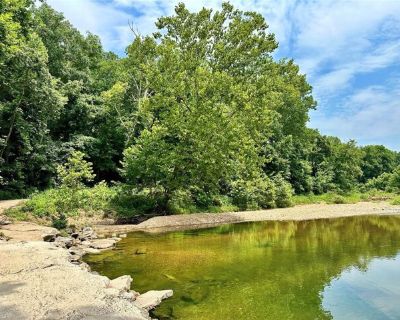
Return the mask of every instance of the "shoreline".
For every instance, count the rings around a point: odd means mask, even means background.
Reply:
[[[271,221],[295,221],[321,219],[326,219],[372,215],[400,215],[400,205],[392,205],[384,201],[377,202],[360,202],[353,204],[321,204],[299,205],[289,208],[285,208],[251,211],[247,211],[220,213],[199,213],[180,215],[158,216],[149,219],[139,224],[109,225],[103,225],[99,224],[93,226],[97,233],[102,234],[109,234],[121,232],[133,232],[137,231],[152,232],[164,232],[178,230],[183,230],[212,227],[226,224],[246,222]]]

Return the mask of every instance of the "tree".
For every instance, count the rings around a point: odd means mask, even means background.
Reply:
[[[32,27],[34,23],[32,12],[33,1],[24,0],[16,1],[5,0],[1,2],[0,10],[0,162],[5,191],[10,196],[17,194],[24,194],[29,188],[48,186],[55,171],[52,161],[54,155],[52,142],[48,134],[48,126],[50,119],[58,117],[63,101],[63,97],[57,90],[56,80],[50,74],[47,66],[48,58],[46,49],[41,39]]]
[[[266,160],[261,151],[273,134],[274,121],[279,122],[283,126],[290,126],[290,120],[286,115],[289,110],[303,114],[302,120],[291,120],[305,125],[308,109],[314,106],[309,86],[298,72],[298,68],[291,62],[274,62],[271,55],[277,44],[264,19],[259,13],[235,10],[230,4],[224,3],[220,11],[203,9],[197,13],[190,13],[182,3],[176,7],[174,16],[160,18],[156,26],[163,31],[153,37],[137,38],[128,50],[127,61],[138,61],[130,64],[132,78],[141,80],[142,86],[128,84],[127,90],[135,91],[134,98],[129,101],[136,106],[133,119],[140,119],[137,123],[144,128],[138,135],[134,143],[124,152],[124,172],[128,182],[143,188],[162,188],[167,195],[190,186],[210,192],[219,192],[222,185],[228,185],[238,179],[257,181],[262,175],[261,167]],[[286,129],[300,135],[296,128]],[[142,88],[143,95],[139,94],[138,87]]]
[[[379,176],[384,173],[389,173],[393,171],[396,165],[396,153],[392,151],[381,145],[370,145],[362,148],[363,153],[361,168],[363,172],[361,179],[362,183],[372,178],[375,178]]]

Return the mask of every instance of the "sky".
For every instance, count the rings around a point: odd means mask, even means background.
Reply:
[[[308,82],[313,86],[313,94],[318,102],[317,110],[311,112],[308,127],[319,129],[322,134],[337,136],[344,140],[355,139],[360,145],[373,144],[382,144],[394,150],[400,150],[400,0],[230,0],[231,4],[242,10],[260,12],[265,17],[271,32],[275,33],[280,46],[274,54],[276,58],[293,58],[300,67],[301,72],[307,75]],[[214,0],[76,0],[46,0],[56,10],[63,12],[66,18],[83,33],[89,31],[100,36],[105,49],[116,52],[123,57],[126,46],[133,40],[133,34],[129,26],[130,22],[143,35],[149,34],[155,31],[154,23],[158,17],[172,14],[175,6],[179,2],[184,2],[189,9],[197,11],[203,7],[219,9],[222,1]]]

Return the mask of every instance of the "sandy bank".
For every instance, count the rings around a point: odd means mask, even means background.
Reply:
[[[400,214],[400,205],[395,206],[385,202],[361,202],[354,204],[322,204],[302,205],[288,208],[239,212],[219,213],[220,214],[203,213],[184,215],[158,216],[137,225],[99,225],[95,226],[96,231],[100,233],[126,232],[135,231],[161,231],[176,230],[205,227],[231,223],[235,223],[257,221],[267,221],[276,220],[280,221],[287,220],[305,220],[344,217],[366,215],[393,215]]]

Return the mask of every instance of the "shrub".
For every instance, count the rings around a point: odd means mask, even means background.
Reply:
[[[276,193],[275,187],[273,183],[268,177],[251,180],[253,181],[238,180],[232,183],[230,195],[232,197],[233,203],[243,210],[255,210],[261,208],[272,208],[276,206],[275,201]]]
[[[162,212],[165,211],[166,203],[166,199],[161,190],[157,190],[152,192],[148,189],[146,189],[139,191],[135,189],[130,186],[119,186],[116,191],[116,195],[110,202],[110,208],[115,211],[118,217],[122,219],[121,221],[128,221],[136,216]]]
[[[173,192],[168,201],[167,206],[168,212],[173,214],[177,214],[192,213],[197,211],[197,209],[192,197],[191,193],[188,191],[180,190],[176,190],[178,191]]]
[[[289,182],[283,179],[282,175],[277,175],[279,176],[274,177],[273,181],[275,186],[275,203],[277,207],[281,208],[293,206],[292,195],[293,195],[293,191],[292,187]]]
[[[76,188],[83,187],[84,182],[89,182],[93,180],[95,176],[93,173],[92,163],[84,160],[85,154],[79,151],[74,151],[68,159],[66,163],[62,165],[57,166],[57,173],[63,187]]]

